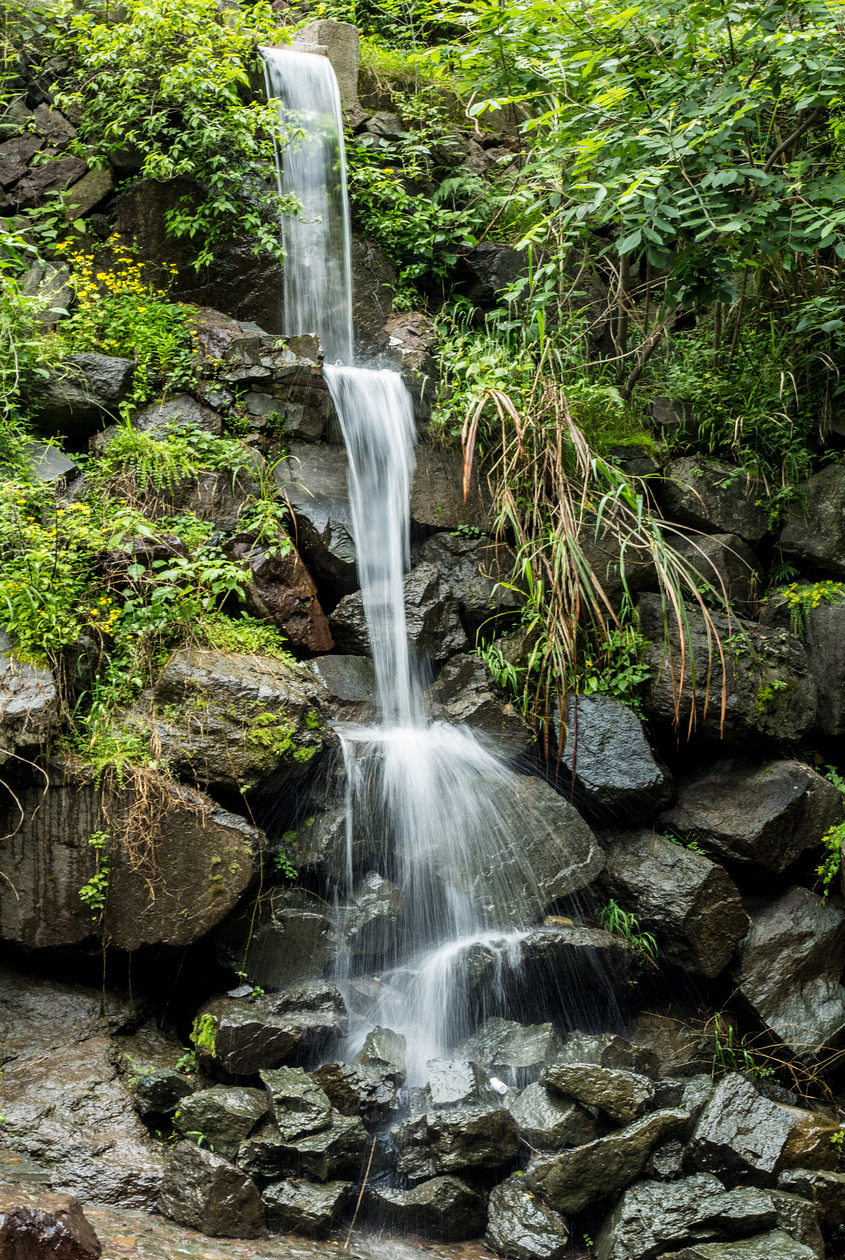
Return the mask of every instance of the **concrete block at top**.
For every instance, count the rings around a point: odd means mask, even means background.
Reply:
[[[358,108],[359,31],[353,24],[332,19],[318,19],[299,30],[291,46],[297,50],[309,44],[308,51],[316,51],[312,45],[323,46],[334,69],[338,81],[342,106],[346,110]]]

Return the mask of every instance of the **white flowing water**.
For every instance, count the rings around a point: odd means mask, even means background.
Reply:
[[[487,993],[497,994],[505,971],[518,971],[523,938],[542,921],[543,899],[526,852],[557,843],[550,827],[526,802],[526,778],[513,772],[469,729],[428,720],[418,664],[409,651],[403,585],[409,562],[410,491],[416,438],[411,400],[398,373],[352,366],[349,222],[339,98],[331,64],[319,55],[264,48],[269,92],[279,100],[280,120],[303,128],[306,137],[281,153],[280,189],[300,197],[306,216],[286,223],[285,318],[289,333],[318,332],[333,364],[324,368],[349,456],[349,495],[360,582],[374,666],[381,721],[377,727],[339,727],[347,776],[348,897],[352,890],[352,844],[356,831],[378,836],[384,866],[406,895],[402,931],[372,988],[374,997],[353,1028],[348,1049],[354,1052],[374,1025],[387,1026],[406,1037],[409,1082],[424,1082],[426,1061],[445,1052],[470,1030],[470,1011],[479,1004],[473,981],[483,972]]]

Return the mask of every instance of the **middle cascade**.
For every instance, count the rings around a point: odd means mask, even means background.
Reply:
[[[495,995],[503,970],[518,971],[522,941],[542,923],[547,904],[587,886],[603,863],[588,827],[571,811],[562,819],[532,805],[537,780],[509,769],[469,728],[430,721],[423,696],[422,663],[414,659],[408,645],[403,582],[410,560],[410,495],[416,437],[412,401],[398,373],[344,364],[325,365],[324,372],[337,411],[349,459],[349,494],[359,576],[374,667],[381,720],[377,727],[338,726],[347,774],[348,893],[352,891],[352,840],[356,833],[378,834],[385,865],[405,895],[402,932],[379,979],[376,997],[352,1027],[348,1051],[353,1054],[373,1026],[387,1026],[406,1037],[408,1082],[425,1082],[427,1061],[444,1053],[471,1030],[470,980],[481,964],[495,973],[487,985]],[[345,201],[345,162],[336,82],[324,57],[265,47],[263,53],[283,124],[291,113],[304,134],[320,138],[321,161],[295,165],[300,179],[324,179],[331,168]],[[348,231],[349,215],[344,212],[295,235],[296,247],[288,253],[286,292],[301,294],[309,284],[308,305],[325,345],[352,344],[351,301],[338,302],[336,271],[322,259],[350,258],[349,241],[336,235]],[[296,188],[305,206],[325,203],[325,190]],[[338,334],[338,310],[349,311],[348,335]],[[539,862],[544,872],[541,887],[534,870]]]

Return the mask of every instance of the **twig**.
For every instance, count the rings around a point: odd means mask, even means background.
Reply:
[[[343,1249],[344,1251],[348,1249],[349,1244],[354,1227],[356,1222],[367,1183],[373,1159],[378,1136],[374,1136],[366,1169],[360,1192],[357,1200],[355,1209]]]

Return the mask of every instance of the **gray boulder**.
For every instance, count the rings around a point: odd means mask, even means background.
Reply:
[[[517,1086],[522,1086],[538,1079],[547,1065],[555,1060],[561,1049],[561,1041],[552,1024],[524,1025],[497,1016],[486,1021],[479,1031],[462,1041],[455,1049],[455,1057],[476,1063]]]
[[[183,1100],[174,1117],[174,1127],[186,1138],[205,1145],[216,1154],[233,1161],[241,1144],[257,1126],[268,1110],[268,1099],[262,1091],[257,1089],[219,1085],[198,1092]]]
[[[310,1075],[327,1095],[333,1108],[344,1115],[360,1115],[367,1125],[380,1123],[397,1105],[397,1088],[395,1075],[388,1066],[364,1065],[359,1066],[335,1061],[320,1065]]]
[[[357,1067],[373,1068],[390,1073],[397,1085],[404,1081],[406,1072],[406,1041],[404,1037],[387,1028],[377,1027],[367,1034],[362,1048],[353,1058],[353,1065]]]
[[[331,1123],[332,1106],[330,1100],[317,1083],[300,1068],[282,1067],[275,1069],[263,1069],[259,1074],[267,1092],[264,1102],[266,1108],[268,1101],[277,1127],[283,1138],[293,1140],[329,1127]]]
[[[815,1254],[809,1247],[795,1240],[787,1233],[780,1229],[767,1234],[741,1241],[729,1243],[709,1243],[695,1244],[673,1254],[674,1260],[812,1260]]]
[[[52,483],[60,490],[79,475],[79,466],[56,446],[37,441],[29,441],[25,444],[24,457],[28,470],[38,481]]]
[[[510,1112],[502,1106],[477,1104],[433,1109],[420,1116],[413,1116],[396,1127],[393,1133],[397,1154],[397,1172],[415,1183],[442,1174],[449,1174],[467,1169],[494,1169],[506,1166],[518,1153],[517,1125]]]
[[[407,636],[414,651],[423,657],[440,662],[469,646],[456,601],[436,568],[430,564],[420,564],[405,576],[404,590]],[[343,598],[328,619],[337,648],[354,654],[365,654],[370,650],[362,593],[358,591]]]
[[[777,1227],[798,1242],[810,1248],[819,1260],[825,1260],[827,1253],[819,1222],[819,1215],[814,1205],[800,1196],[776,1190],[769,1192],[777,1213]]]
[[[426,1088],[426,1099],[432,1108],[479,1103],[489,1090],[487,1077],[476,1064],[460,1059],[437,1059],[428,1061],[426,1065],[428,1077]]]
[[[664,515],[671,521],[711,534],[736,534],[753,547],[762,542],[768,531],[767,490],[762,482],[750,476],[739,467],[707,461],[698,455],[675,460],[666,465],[659,493]]]
[[[351,905],[347,907],[343,915],[343,929],[347,949],[352,957],[381,957],[390,952],[396,945],[405,906],[405,895],[398,886],[383,878],[378,872],[371,871],[354,887]]]
[[[778,1172],[790,1168],[806,1167],[833,1170],[838,1156],[829,1139],[839,1127],[823,1116],[779,1103],[763,1096],[747,1078],[732,1072],[722,1080],[698,1121],[686,1151],[685,1160],[690,1170],[712,1172],[723,1177],[738,1178],[763,1186],[773,1186]]]
[[[468,538],[458,533],[439,532],[430,537],[413,550],[413,563],[433,564],[439,571],[452,596],[456,599],[468,634],[474,645],[479,632],[488,641],[514,622],[524,602],[522,594],[513,588],[514,553],[504,544],[493,542],[488,537]]]
[[[805,649],[798,639],[784,632],[764,631],[754,623],[713,613],[712,625],[722,645],[725,668],[699,608],[687,606],[689,632],[682,687],[678,685],[681,655],[680,637],[674,619],[669,615],[667,627],[659,595],[643,594],[638,601],[642,634],[653,642],[644,655],[651,675],[643,686],[643,706],[648,717],[668,725],[674,723],[678,700],[680,730],[691,730],[706,740],[722,740],[734,744],[747,744],[751,738],[797,743],[815,722],[817,700],[815,684],[808,667]],[[691,676],[691,665],[695,676],[694,697]],[[724,722],[721,714],[724,682]]]
[[[458,1241],[479,1236],[484,1226],[485,1207],[484,1196],[454,1176],[438,1176],[409,1190],[390,1189],[380,1186],[370,1186],[366,1192],[367,1215],[384,1228],[417,1234],[427,1238],[446,1241]]]
[[[338,83],[342,108],[348,111],[358,108],[359,31],[353,23],[331,19],[320,19],[309,23],[298,30],[293,43],[294,50],[301,44],[322,47],[332,66]]]
[[[845,989],[839,981],[845,964],[845,914],[840,907],[829,904],[803,887],[793,887],[773,902],[752,913],[752,927],[739,946],[738,962],[733,975],[737,993],[754,1018],[798,1059],[810,1063],[823,1054],[825,1047],[840,1043],[845,1033]]]
[[[596,695],[570,698],[568,710],[568,729],[557,772],[556,787],[566,796],[572,793],[574,772],[574,800],[597,818],[628,820],[648,816],[669,802],[672,794],[672,780],[667,768],[657,761],[647,739],[642,721],[632,709],[613,697]],[[555,721],[555,736],[559,738],[559,723]]]
[[[274,1068],[291,1063],[298,1064],[325,1054],[348,1032],[348,1021],[342,997],[333,985],[323,983],[307,985],[255,999],[224,997],[214,998],[202,1008],[195,1021],[197,1054],[202,1058],[213,1058],[220,1067],[235,1076],[250,1076],[264,1068]]]
[[[52,368],[49,377],[36,383],[32,391],[31,400],[39,427],[46,433],[61,434],[77,444],[103,425],[104,419],[116,419],[119,407],[129,394],[135,369],[134,360],[91,353],[71,354]]]
[[[673,1109],[654,1112],[607,1136],[577,1148],[550,1156],[535,1156],[530,1163],[524,1179],[527,1189],[537,1194],[548,1206],[561,1213],[577,1213],[609,1196],[633,1182],[644,1170],[653,1149],[671,1138],[681,1134],[688,1120],[687,1112]]]
[[[139,432],[164,433],[177,431],[182,427],[189,426],[216,436],[222,436],[223,426],[221,418],[214,410],[200,402],[187,393],[181,393],[167,399],[162,399],[147,405],[136,411],[132,417],[132,427]],[[102,444],[102,435],[99,436],[98,445]]]
[[[751,548],[736,533],[721,534],[670,535],[669,541],[672,547],[700,576],[703,581],[710,584],[718,596],[724,596],[739,616],[753,618],[757,609],[763,585],[763,569]]]
[[[552,1150],[565,1146],[580,1146],[592,1141],[598,1136],[596,1120],[592,1114],[578,1103],[562,1096],[543,1082],[534,1082],[525,1088],[514,1101],[507,1104],[517,1124],[519,1136],[533,1149]]]
[[[326,808],[308,816],[292,831],[290,838],[297,868],[301,874],[306,873],[328,884],[334,885],[345,875],[349,858],[347,830],[347,811],[344,804],[332,804],[330,799]],[[377,827],[369,825],[365,827],[354,826],[351,847],[352,866],[356,872],[370,865],[378,858],[383,848],[384,840]]]
[[[805,647],[809,668],[817,686],[818,698],[816,721],[818,729],[826,735],[837,736],[845,734],[845,603],[821,601],[817,603],[803,602],[794,608],[786,598],[775,596],[768,600],[760,619],[761,624],[782,630],[797,632]]]
[[[272,1176],[316,1179],[321,1182],[358,1178],[361,1170],[361,1162],[369,1145],[368,1136],[360,1117],[332,1116],[331,1124],[318,1131],[293,1140],[285,1139],[278,1130],[271,1129],[264,1135],[258,1134],[241,1148],[239,1163],[243,1168],[251,1161],[246,1148],[253,1147],[252,1156],[254,1162],[256,1152],[254,1148],[264,1140],[264,1158],[270,1157],[264,1169]]]
[[[268,990],[321,980],[337,955],[337,939],[333,917],[325,902],[303,889],[278,886],[242,907],[220,932],[217,943],[217,959],[235,974],[244,971],[250,982]]]
[[[256,1238],[264,1235],[264,1214],[259,1194],[254,1182],[240,1170],[209,1151],[201,1149],[192,1142],[181,1142],[174,1151],[158,1202],[158,1210],[165,1216],[207,1235],[235,1238]]]
[[[568,1250],[569,1230],[566,1219],[540,1202],[524,1188],[521,1179],[511,1178],[492,1189],[488,1204],[488,1220],[484,1244],[498,1254],[516,1260],[564,1260]]]
[[[815,1169],[798,1168],[781,1172],[777,1179],[777,1189],[799,1197],[810,1202],[815,1209],[819,1223],[822,1229],[829,1232],[840,1226],[845,1218],[845,1173]]]
[[[835,787],[802,761],[785,759],[768,761],[726,760],[681,782],[675,807],[660,816],[660,825],[696,842],[714,859],[738,867],[761,868],[781,874],[808,849],[818,847],[826,830],[843,819],[842,797]]]
[[[140,710],[161,750],[161,754],[176,770],[205,784],[238,790],[253,786],[269,792],[284,783],[302,778],[312,770],[312,758],[336,744],[336,739],[319,710],[319,692],[310,673],[276,658],[223,652],[216,649],[186,648],[174,651]]]
[[[317,581],[345,594],[355,591],[358,587],[355,546],[353,542],[347,483],[348,458],[344,448],[332,445],[291,442],[287,458],[274,465],[273,474],[280,494],[292,509],[294,520],[293,536],[307,567]]]
[[[799,486],[801,509],[787,513],[779,541],[780,548],[784,555],[797,560],[804,569],[815,569],[838,578],[845,577],[845,465],[837,462],[829,464]]]
[[[635,907],[640,926],[657,939],[661,961],[673,963],[707,978],[716,978],[731,960],[737,941],[747,932],[748,920],[738,891],[724,869],[695,852],[654,832],[634,831],[606,835],[606,864],[601,880],[609,895],[624,907]]]
[[[312,673],[324,689],[321,699],[321,707],[332,720],[372,725],[377,723],[376,687],[373,663],[369,656],[338,655],[331,654],[320,656],[310,663]]]
[[[517,707],[493,679],[483,660],[477,655],[459,654],[452,657],[442,667],[435,683],[428,692],[432,717],[453,724],[463,724],[482,734],[504,759],[520,760],[528,756],[535,742],[534,734]]]
[[[267,1215],[274,1228],[287,1233],[302,1234],[310,1238],[324,1238],[331,1231],[352,1201],[353,1183],[348,1181],[329,1181],[321,1184],[299,1179],[292,1178],[267,1185],[261,1195]]]
[[[33,753],[43,745],[58,721],[58,698],[52,671],[47,667],[22,662],[15,657],[11,640],[5,631],[0,630],[0,766],[15,755]]]
[[[93,1227],[84,1215],[80,1201],[73,1196],[52,1194],[10,1185],[0,1185],[0,1252],[10,1260],[37,1260],[41,1257],[55,1257],[59,1260],[99,1260],[103,1248]]]
[[[416,467],[413,478],[410,507],[412,525],[440,531],[456,530],[463,525],[487,532],[491,527],[492,498],[484,480],[479,477],[476,461],[467,498],[463,498],[463,462],[460,455],[449,450],[422,443],[416,450]]]
[[[547,1067],[541,1079],[543,1084],[551,1089],[588,1107],[596,1108],[618,1123],[629,1123],[647,1111],[654,1096],[654,1084],[647,1078],[633,1072],[590,1064],[557,1063]]]

